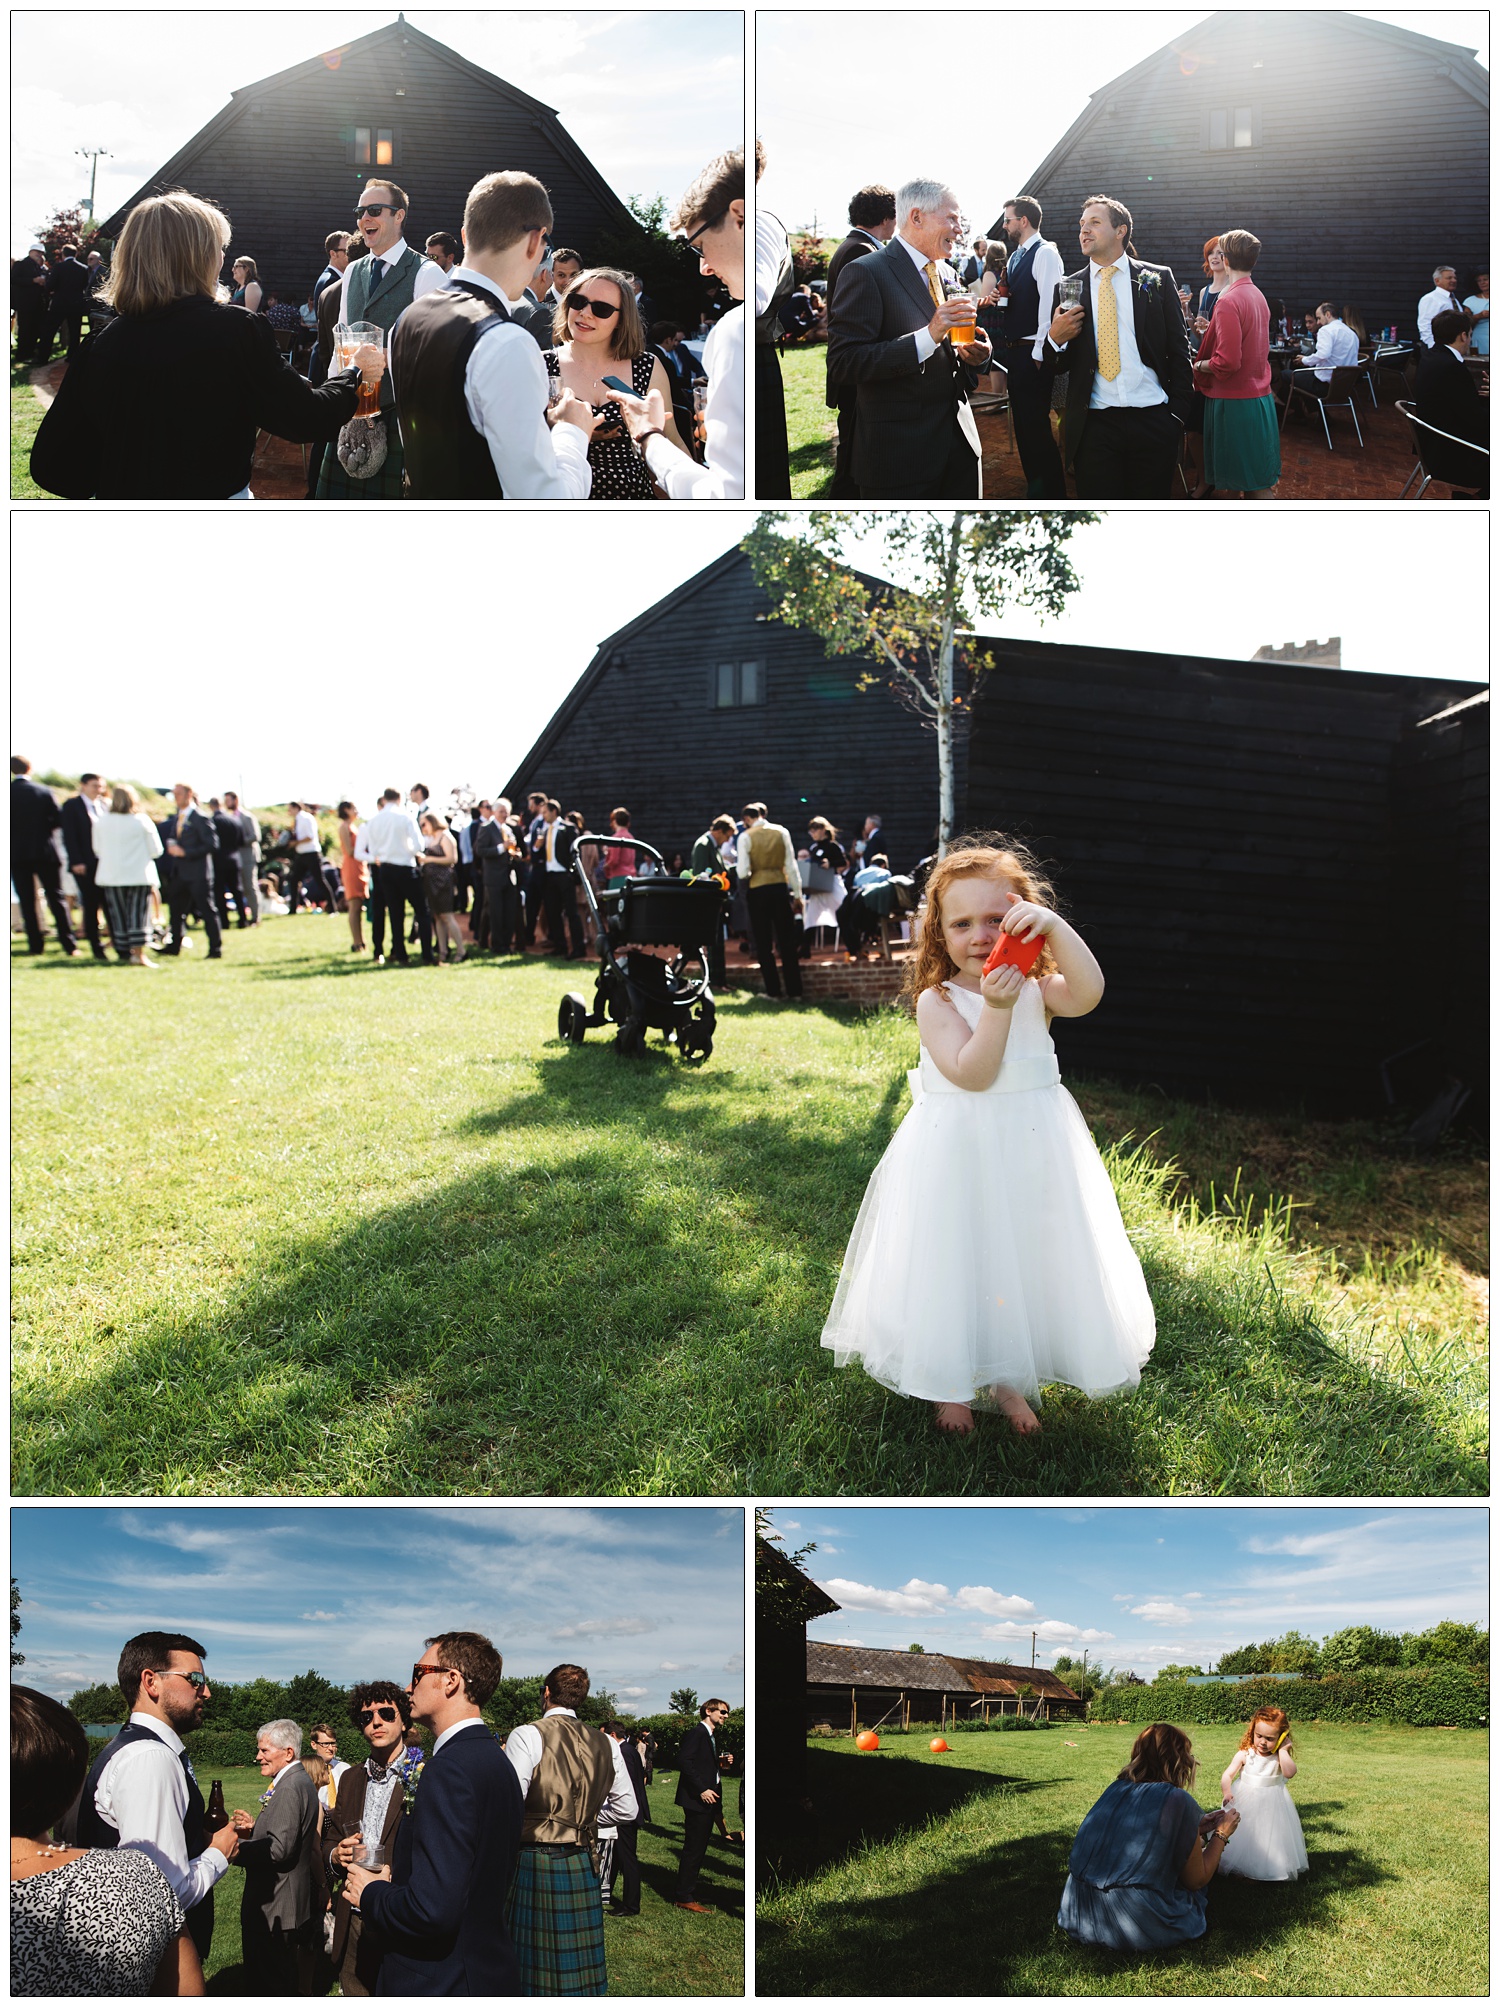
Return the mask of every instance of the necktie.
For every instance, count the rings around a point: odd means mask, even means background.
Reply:
[[[383,281],[386,269],[384,261],[378,258],[373,258],[371,265],[372,275],[367,296],[367,300]]]
[[[1117,304],[1113,286],[1113,275],[1119,266],[1113,265],[1101,270],[1100,277],[1096,337],[1098,374],[1110,382],[1118,377],[1121,368],[1118,337]]]
[[[941,286],[937,277],[937,267],[935,262],[929,261],[924,264],[924,273],[926,277],[929,291],[935,305],[940,306],[945,302]]]

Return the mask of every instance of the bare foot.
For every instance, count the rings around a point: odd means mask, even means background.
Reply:
[[[1024,1398],[1013,1389],[1002,1383],[992,1387],[991,1392],[997,1406],[1008,1418],[1017,1433],[1024,1436],[1040,1432],[1042,1426],[1038,1417]]]
[[[973,1432],[975,1426],[972,1411],[968,1404],[947,1402],[935,1404],[936,1422],[940,1432],[965,1435]]]

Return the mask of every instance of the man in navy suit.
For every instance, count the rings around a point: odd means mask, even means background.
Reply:
[[[515,1871],[522,1826],[522,1793],[514,1770],[480,1713],[502,1677],[502,1657],[487,1638],[467,1631],[429,1638],[409,1683],[413,1719],[434,1732],[434,1749],[420,1773],[411,1813],[399,1831],[392,1866],[374,1873],[352,1864],[343,1893],[383,1951],[378,1984],[381,1995],[516,1995],[521,1991],[518,1963],[505,1923],[505,1896]]]
[[[1489,482],[1487,453],[1469,451],[1470,446],[1488,449],[1488,411],[1467,365],[1474,323],[1470,314],[1461,308],[1439,312],[1432,319],[1433,346],[1423,351],[1418,362],[1415,399],[1416,417],[1449,437],[1422,434],[1422,460],[1429,474],[1463,493],[1488,499]]]
[[[64,952],[71,958],[79,952],[61,892],[60,860],[53,842],[53,832],[61,827],[61,813],[52,790],[30,779],[31,761],[16,754],[11,758],[11,875],[21,907],[29,954],[43,953],[44,937],[36,906],[38,884],[43,891]]]
[[[712,1828],[721,1805],[720,1767],[714,1737],[729,1717],[729,1703],[714,1697],[701,1705],[699,1723],[684,1736],[679,1756],[679,1779],[674,1799],[683,1812],[684,1835],[677,1882],[672,1899],[675,1906],[698,1913],[707,1913],[707,1906],[697,1902],[698,1880]]]
[[[211,820],[199,808],[195,792],[189,785],[180,783],[172,788],[177,812],[160,827],[169,868],[164,888],[171,915],[171,940],[161,953],[175,955],[181,952],[187,916],[191,913],[200,919],[209,943],[208,959],[221,958],[222,936],[213,896],[214,878],[213,856],[218,852],[218,838]]]
[[[70,872],[78,888],[81,916],[85,933],[96,960],[108,961],[97,920],[104,896],[96,882],[97,859],[92,842],[93,822],[102,811],[99,806],[100,799],[107,792],[104,781],[96,774],[87,771],[80,777],[79,792],[61,805],[61,829]],[[122,951],[120,959],[129,959]]]

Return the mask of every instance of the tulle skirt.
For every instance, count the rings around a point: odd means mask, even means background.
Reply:
[[[1232,1799],[1241,1816],[1239,1825],[1222,1854],[1219,1873],[1260,1881],[1292,1880],[1309,1869],[1308,1857],[1297,1811],[1284,1782],[1257,1783],[1242,1776],[1235,1781]]]
[[[990,1405],[989,1388],[1000,1382],[1033,1399],[1044,1384],[1061,1382],[1096,1397],[1136,1386],[1156,1335],[1151,1302],[1104,1166],[1076,1103],[1060,1083],[1020,1093],[925,1093],[905,1118],[871,1179],[855,1224],[822,1340],[841,1366],[856,1360],[879,1382],[913,1399]]]

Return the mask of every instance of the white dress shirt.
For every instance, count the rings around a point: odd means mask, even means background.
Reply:
[[[348,320],[346,309],[349,279],[357,264],[373,259],[388,267],[398,262],[409,248],[403,237],[384,252],[378,254],[367,251],[364,258],[351,261],[340,280],[340,297],[336,321],[347,324]],[[447,277],[436,262],[425,258],[417,273],[413,289],[413,299],[419,298],[443,285]]]
[[[1436,287],[1421,298],[1418,307],[1418,331],[1421,344],[1431,349],[1435,345],[1431,325],[1434,316],[1438,313],[1456,308],[1459,304],[1455,295],[1444,289]]]
[[[414,867],[422,848],[422,840],[417,825],[410,814],[398,805],[387,804],[362,827],[356,838],[356,854],[374,863]]]
[[[804,892],[797,858],[789,831],[783,826],[774,825],[767,819],[763,819],[751,829],[742,830],[737,837],[736,850],[736,869],[740,883],[748,887],[752,872],[750,839],[755,829],[779,834],[783,840],[783,873],[786,883],[795,897],[801,898]]]
[[[130,1723],[149,1729],[161,1746],[143,1741],[128,1744],[109,1761],[96,1788],[95,1807],[100,1817],[120,1833],[120,1844],[141,1850],[161,1872],[185,1910],[191,1908],[208,1895],[230,1863],[218,1848],[211,1848],[189,1861],[182,1824],[188,1808],[188,1784],[181,1760],[184,1743],[167,1723],[148,1713],[131,1712]]]
[[[744,309],[742,303],[727,311],[708,336],[702,362],[709,381],[705,410],[705,463],[700,465],[659,434],[646,441],[645,458],[652,475],[672,499],[743,499],[745,492],[745,388]]]
[[[613,1758],[613,1782],[597,1816],[599,1826],[633,1823],[642,1816],[621,1755],[621,1746],[606,1736]],[[514,1729],[507,1738],[504,1750],[516,1773],[524,1801],[543,1752],[543,1742],[536,1724],[527,1724]],[[544,1719],[556,1714],[576,1717],[576,1710],[552,1707],[545,1710]]]
[[[1007,339],[1031,340],[1034,359],[1040,359],[1044,339],[1053,315],[1056,286],[1064,274],[1063,260],[1054,242],[1040,238],[1031,265],[1031,275],[1037,285],[1039,294],[1038,325],[1033,335],[1007,335]],[[1020,245],[1017,250],[1024,251],[1027,245]]]
[[[1145,408],[1168,403],[1167,393],[1152,370],[1142,362],[1135,337],[1132,288],[1129,260],[1123,252],[1111,271],[1110,281],[1114,290],[1120,370],[1112,381],[1095,372],[1089,403],[1089,409]],[[1096,349],[1099,323],[1099,293],[1103,268],[1091,260],[1088,269]]]
[[[787,229],[776,215],[757,205],[755,244],[755,310],[757,318],[768,311],[789,245]]]
[[[321,852],[321,845],[319,841],[316,820],[307,810],[300,810],[295,819],[294,826],[295,849],[300,854],[315,854]]]
[[[898,230],[893,241],[900,243],[916,267],[924,289],[930,292],[926,273],[927,257],[902,236]],[[933,339],[926,324],[912,333],[919,362],[925,363],[936,351],[938,345]],[[938,282],[940,286],[946,281],[955,281],[954,269],[944,261],[936,261]]]
[[[1304,359],[1302,366],[1315,369],[1318,379],[1323,382],[1330,382],[1334,368],[1352,366],[1358,361],[1359,343],[1357,333],[1339,318],[1319,326],[1314,354]]]

